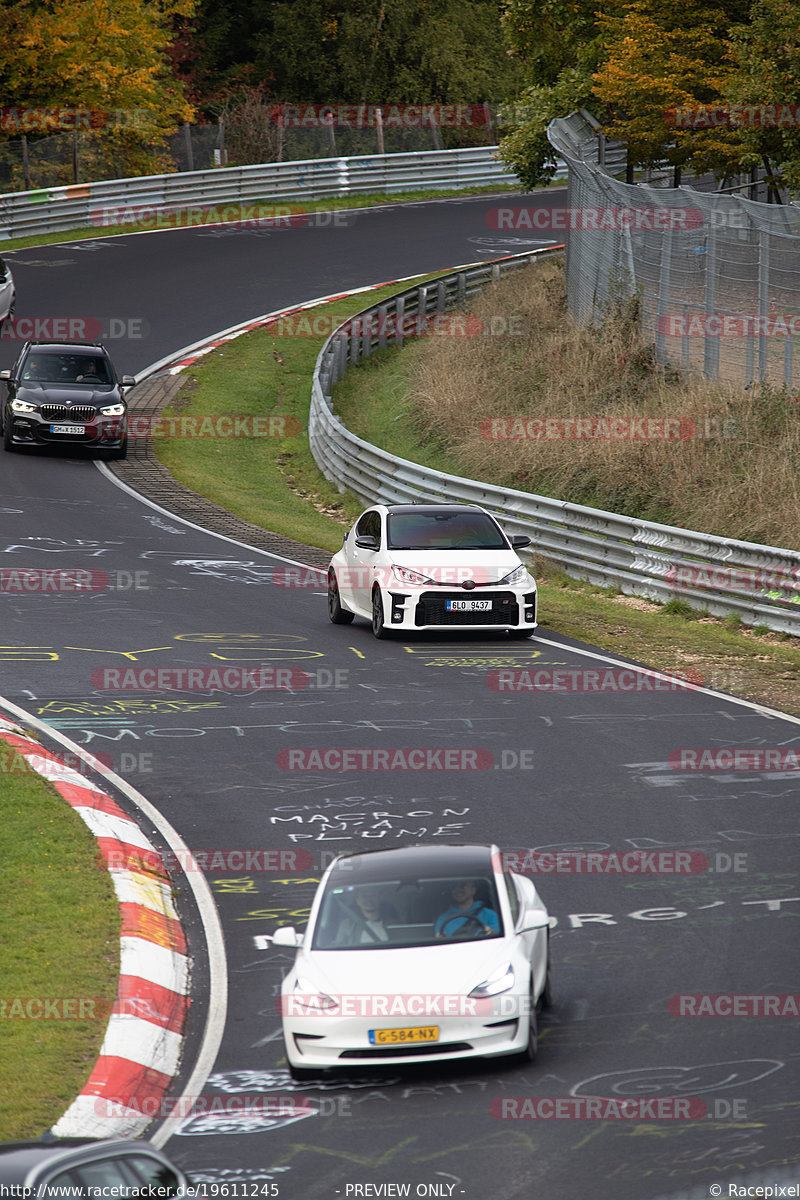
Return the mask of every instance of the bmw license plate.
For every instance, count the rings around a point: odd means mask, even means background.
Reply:
[[[371,1045],[390,1045],[427,1043],[437,1041],[439,1036],[439,1027],[417,1027],[386,1029],[374,1029],[369,1031],[369,1040]]]
[[[491,611],[491,600],[487,599],[470,599],[460,600],[446,600],[446,610],[453,612],[457,611],[462,612],[487,611]]]
[[[83,434],[85,431],[85,426],[76,424],[66,425],[60,425],[52,424],[49,431],[53,434],[65,434],[70,435]]]

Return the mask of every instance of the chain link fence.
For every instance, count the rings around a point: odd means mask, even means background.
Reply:
[[[566,274],[569,309],[579,323],[598,323],[609,310],[636,297],[643,336],[656,347],[657,360],[739,386],[763,382],[792,391],[800,368],[793,360],[800,333],[800,208],[793,204],[769,204],[689,187],[657,187],[647,183],[629,184],[613,178],[601,164],[603,144],[587,115],[579,112],[551,122],[547,135],[556,152],[569,164]]]

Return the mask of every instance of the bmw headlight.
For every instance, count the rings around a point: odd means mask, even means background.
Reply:
[[[392,572],[393,576],[406,586],[414,586],[416,587],[434,585],[435,581],[411,569],[395,565],[392,565]]]
[[[513,967],[509,962],[500,967],[484,981],[471,990],[470,996],[477,997],[490,997],[506,992],[514,986],[515,978]]]
[[[36,411],[36,406],[34,405],[18,399],[13,399],[10,406],[12,411],[18,413],[32,413]]]
[[[107,416],[122,416],[125,412],[125,405],[120,403],[100,408],[100,414]]]
[[[526,569],[524,565],[519,565],[510,572],[498,582],[498,585],[512,585],[522,582],[526,574]]]

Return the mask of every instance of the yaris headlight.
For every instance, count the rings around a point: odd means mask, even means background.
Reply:
[[[522,582],[526,574],[526,569],[524,565],[519,565],[498,581],[498,585],[513,585]]]
[[[435,581],[414,570],[402,566],[392,565],[392,572],[393,576],[406,586],[412,586],[416,587],[434,585]]]
[[[506,992],[514,986],[515,976],[513,967],[509,962],[501,966],[485,980],[472,989],[469,996],[478,997],[490,997]]]

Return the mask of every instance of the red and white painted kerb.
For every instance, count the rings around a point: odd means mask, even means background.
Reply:
[[[97,839],[100,854],[105,859],[120,906],[122,922],[120,941],[120,972],[117,996],[97,1061],[81,1093],[52,1128],[57,1137],[134,1137],[142,1134],[152,1120],[146,1113],[155,1111],[177,1073],[183,1049],[185,1023],[189,1007],[188,987],[191,962],[179,918],[172,902],[170,880],[162,867],[143,871],[142,861],[157,865],[161,858],[153,844],[112,798],[44,748],[17,725],[0,716],[0,739],[20,753],[32,769],[48,780],[80,816]],[[129,1108],[118,1106],[124,1096]],[[106,770],[97,762],[100,775]]]

